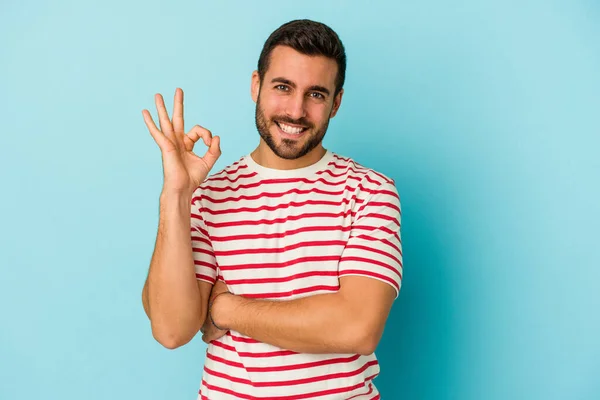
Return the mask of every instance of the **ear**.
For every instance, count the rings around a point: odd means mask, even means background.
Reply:
[[[343,87],[338,94],[334,98],[332,110],[330,114],[330,118],[333,118],[337,113],[341,104],[342,98],[344,91]]]
[[[257,103],[260,89],[260,78],[257,70],[256,70],[252,73],[251,82],[251,96],[254,102]]]

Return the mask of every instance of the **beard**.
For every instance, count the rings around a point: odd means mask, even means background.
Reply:
[[[273,152],[279,157],[285,159],[292,160],[300,158],[307,154],[321,143],[327,130],[329,122],[329,117],[325,123],[320,126],[315,128],[313,124],[303,118],[295,120],[285,116],[275,116],[268,121],[261,106],[259,93],[256,105],[255,114],[255,119],[256,127],[261,137]],[[282,138],[279,147],[276,143],[270,130],[271,126],[276,125],[275,120],[282,122],[299,125],[306,127],[308,131],[303,134],[304,143],[302,144],[300,140]]]

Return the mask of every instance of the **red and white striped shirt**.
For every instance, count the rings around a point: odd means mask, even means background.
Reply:
[[[318,162],[307,167],[293,170],[276,170],[260,166],[248,155],[205,180],[195,192],[192,201],[192,245],[197,279],[213,283],[217,277],[225,282],[232,293],[251,298],[289,300],[339,290],[339,277],[350,275],[366,276],[388,283],[399,292],[402,275],[402,256],[400,232],[400,201],[393,180],[352,160],[328,151]],[[356,354],[308,354],[294,352],[254,340],[235,331],[231,331],[209,345],[198,399],[379,399],[378,391],[372,382],[380,370],[375,354],[364,356]]]

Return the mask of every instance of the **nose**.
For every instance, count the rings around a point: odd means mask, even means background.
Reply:
[[[288,100],[285,109],[286,115],[295,120],[306,117],[305,96],[301,93],[294,93],[294,95],[288,97]]]

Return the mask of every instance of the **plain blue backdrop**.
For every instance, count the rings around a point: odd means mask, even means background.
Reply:
[[[594,400],[600,398],[600,267],[598,245],[600,222],[600,4],[596,1],[385,1],[373,2],[311,1],[210,2],[202,1],[59,1],[4,1],[0,6],[0,141],[1,159],[0,399],[195,399],[199,388],[205,348],[199,337],[173,352],[154,342],[141,302],[141,292],[155,240],[162,175],[160,153],[143,123],[141,109],[154,110],[153,94],[162,92],[170,110],[176,86],[185,89],[187,127],[199,123],[222,137],[223,154],[214,171],[250,152],[258,143],[249,85],[263,42],[274,29],[293,18],[310,18],[327,23],[342,37],[348,56],[347,80],[340,113],[332,120],[324,146],[394,178],[403,203],[404,282],[377,353],[383,370],[376,380],[385,400],[506,400]]]

